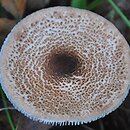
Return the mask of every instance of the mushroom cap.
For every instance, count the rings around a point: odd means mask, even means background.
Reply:
[[[62,125],[69,124],[75,124],[91,122],[108,114],[117,108],[123,101],[128,93],[130,80],[130,50],[128,44],[122,35],[114,25],[102,17],[92,12],[85,10],[77,9],[69,7],[52,7],[54,8],[43,9],[32,14],[23,19],[15,26],[7,37],[2,47],[0,54],[0,76],[2,87],[8,98],[16,108],[27,116],[34,120],[46,123],[58,124]]]

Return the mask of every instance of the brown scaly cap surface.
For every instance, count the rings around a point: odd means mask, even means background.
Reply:
[[[122,102],[128,93],[130,77],[130,58],[129,47],[125,39],[115,27],[109,21],[98,15],[89,11],[71,8],[69,7],[55,7],[38,11],[28,16],[16,25],[6,39],[1,51],[0,60],[0,70],[2,87],[7,96],[17,109],[32,119],[41,121],[41,122],[64,125],[68,123],[76,124],[86,122],[90,122],[104,116],[117,108]]]

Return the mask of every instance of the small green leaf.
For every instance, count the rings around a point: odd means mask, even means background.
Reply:
[[[101,0],[94,0],[94,1],[90,3],[87,7],[88,10],[93,10],[98,6],[100,5],[105,1]]]
[[[72,0],[71,2],[71,6],[76,8],[85,9],[86,9],[87,4],[87,0]]]

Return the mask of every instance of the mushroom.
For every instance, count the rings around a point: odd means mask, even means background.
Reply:
[[[51,8],[43,9],[32,14],[23,19],[15,26],[7,37],[2,47],[0,54],[0,77],[3,90],[16,109],[17,109],[27,116],[36,121],[39,121],[45,123],[65,125],[85,123],[93,121],[105,116],[113,111],[120,106],[128,93],[130,80],[130,52],[128,44],[125,39],[113,24],[97,14],[86,10],[77,9],[69,7],[55,7]]]

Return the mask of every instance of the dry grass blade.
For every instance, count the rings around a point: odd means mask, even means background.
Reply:
[[[99,121],[100,130],[106,130],[104,129],[104,125],[101,118]]]
[[[19,18],[21,18],[23,16],[26,6],[26,0],[16,0],[16,5],[18,13]]]
[[[16,19],[18,19],[22,17],[25,9],[26,4],[26,0],[1,0],[1,4],[6,10],[7,11],[13,15]]]
[[[130,109],[124,107],[120,107],[120,110],[122,110],[128,113],[130,113]]]
[[[6,109],[10,110],[14,110],[16,108],[12,107],[8,107],[6,108],[0,108],[0,112],[6,110]]]
[[[11,29],[16,23],[16,21],[14,20],[10,20],[6,18],[0,18],[0,33],[7,32],[10,30],[11,30]]]
[[[14,0],[1,0],[1,4],[6,10],[7,11],[13,15],[14,17],[18,17],[16,6]]]
[[[84,129],[85,128],[87,130],[95,130],[93,129],[90,127],[89,127],[85,124],[82,125]]]
[[[16,23],[16,21],[14,20],[10,20],[6,18],[0,18],[0,46],[1,46],[4,40],[6,35],[7,35]]]

